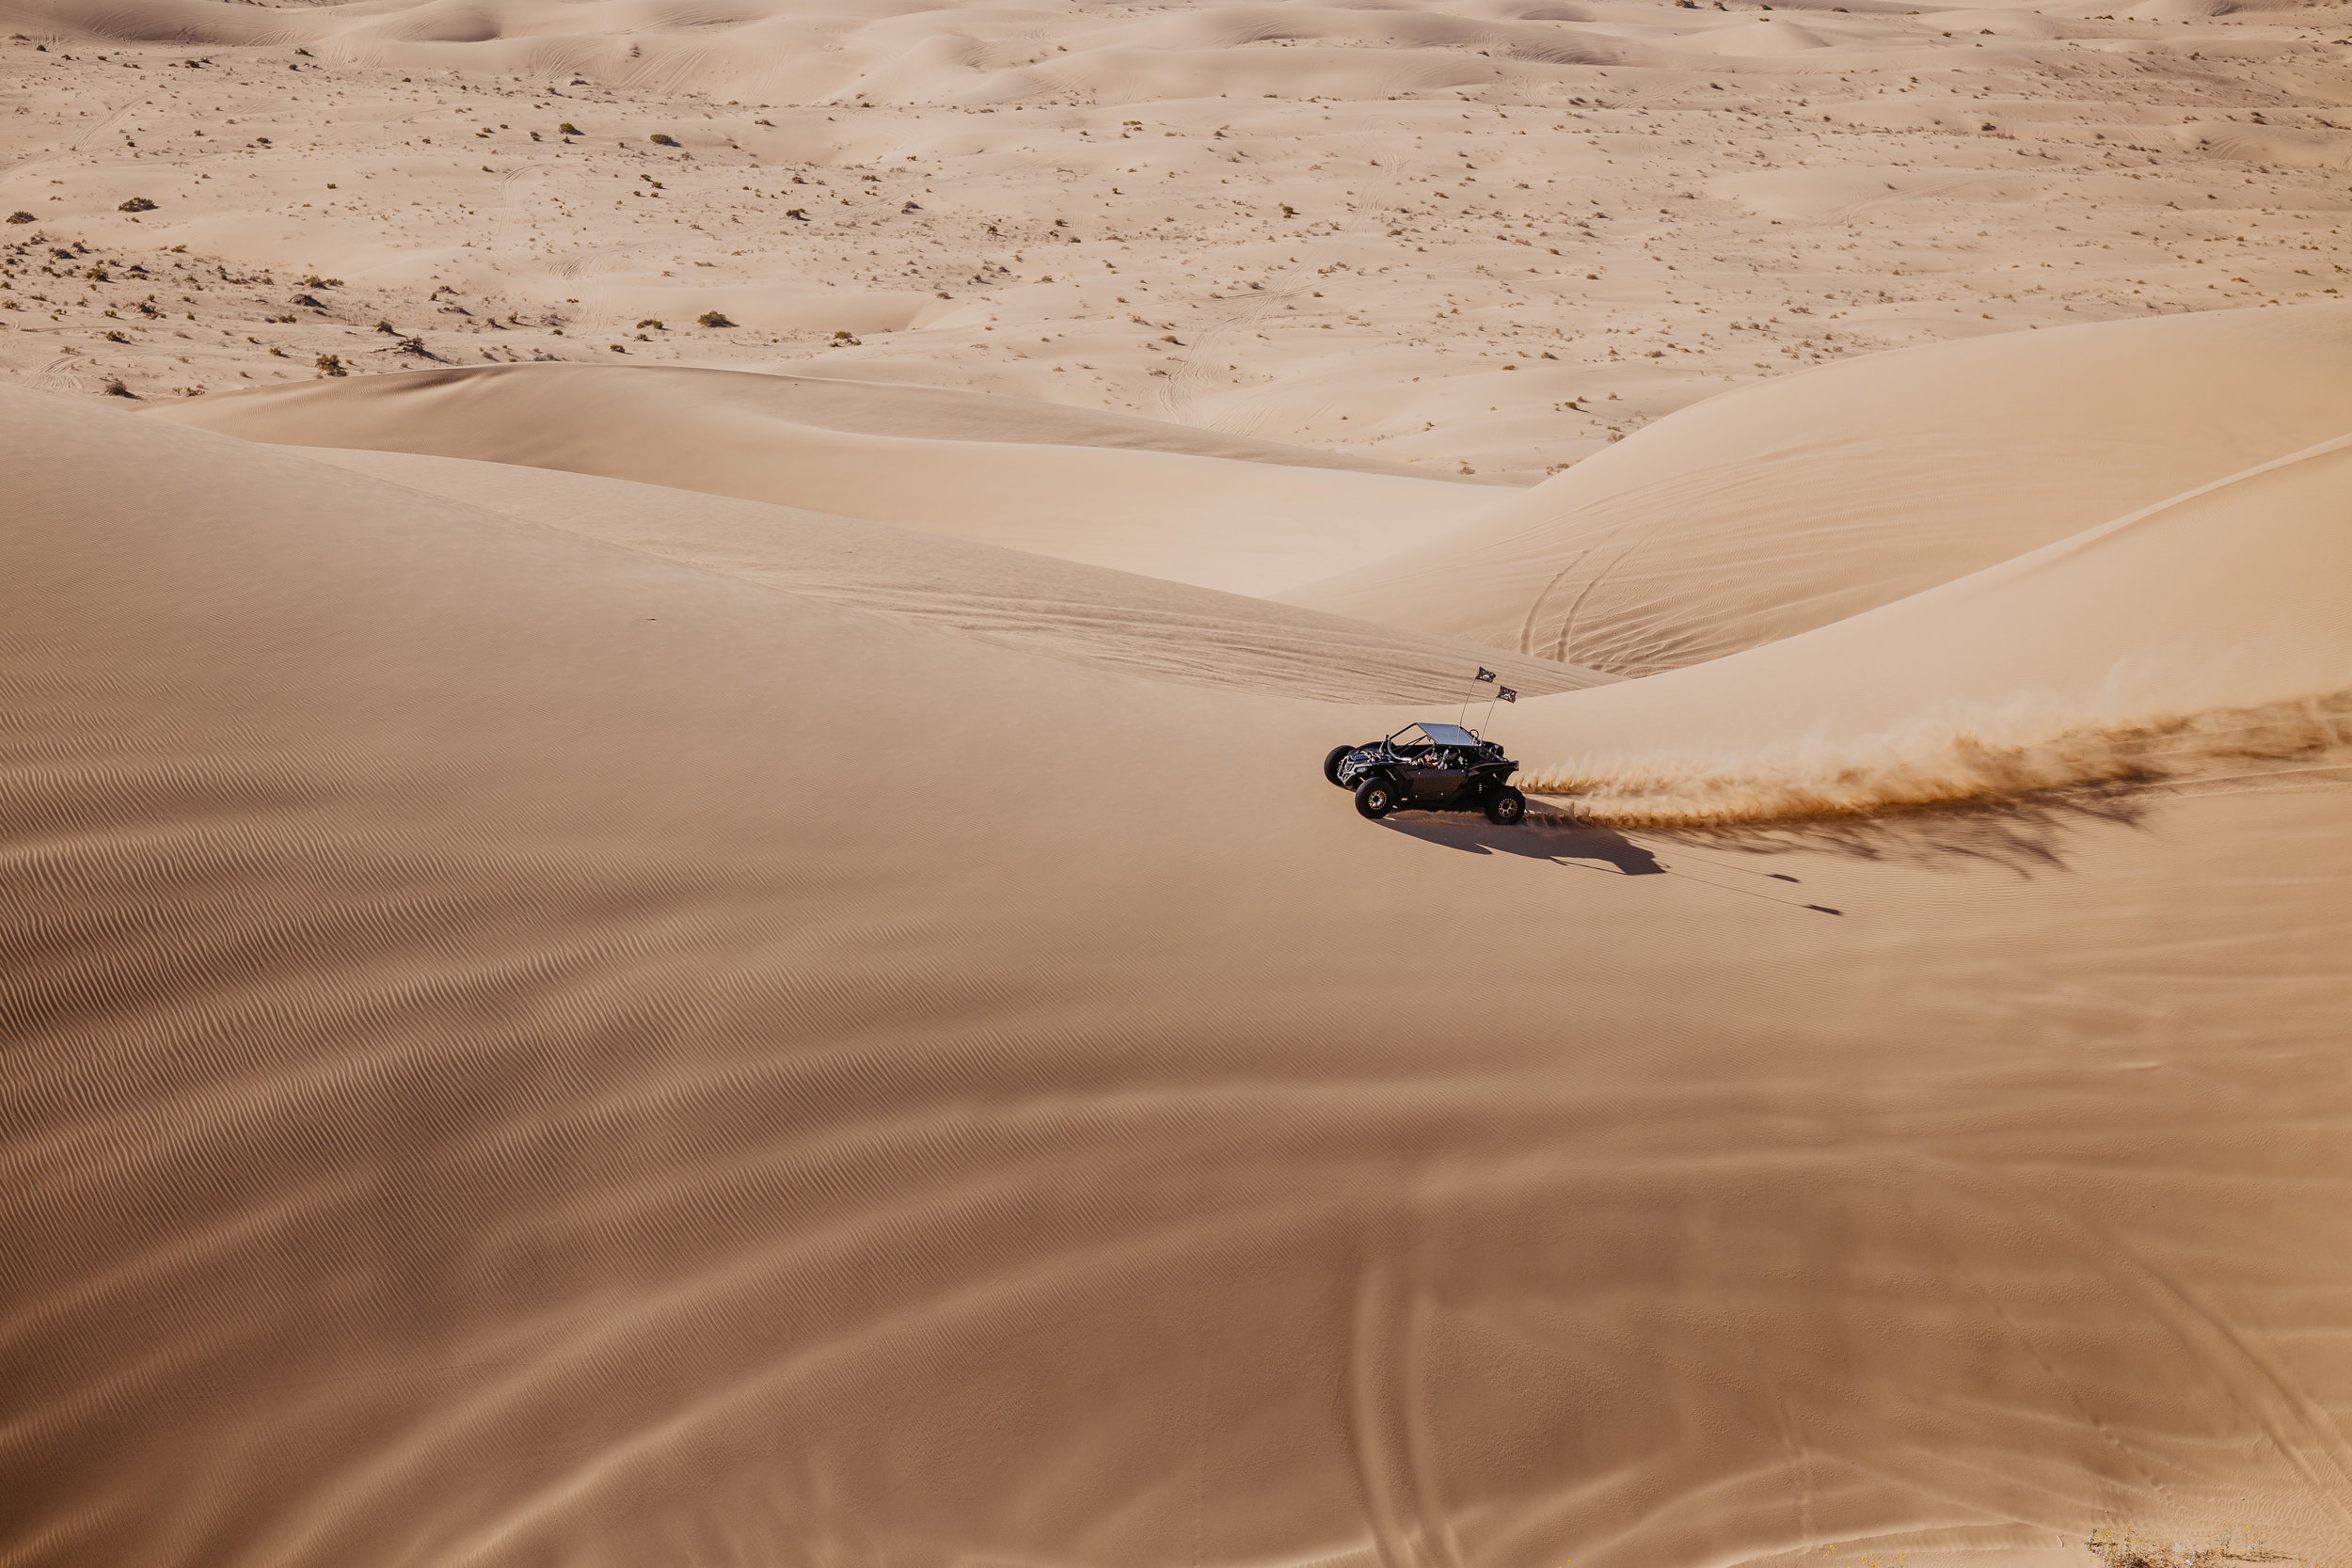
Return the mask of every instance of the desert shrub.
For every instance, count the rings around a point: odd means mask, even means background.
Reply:
[[[323,277],[316,275],[306,276],[302,282],[305,287],[318,289],[332,289],[343,286],[343,280],[337,278]]]
[[[125,383],[119,378],[108,380],[103,388],[104,395],[134,399],[136,395],[132,392]]]
[[[648,318],[640,320],[636,325],[637,329],[652,328],[657,329],[665,329],[664,325],[660,320]]]
[[[731,327],[737,325],[716,309],[703,313],[698,319],[699,325],[711,328]]]
[[[566,121],[560,124],[558,128],[559,134],[565,135],[577,135],[581,134],[574,123]]]
[[[29,212],[20,210],[10,214],[6,221],[10,224],[24,224],[36,221],[35,215]]]
[[[331,354],[322,354],[316,357],[315,366],[323,375],[333,377],[342,377],[348,375],[348,369],[342,365],[338,356]]]
[[[105,341],[119,343],[128,343],[132,341],[121,330],[110,330],[103,334]]]
[[[117,210],[127,213],[136,213],[155,210],[157,204],[151,200],[144,198],[134,198],[121,202]]]
[[[673,136],[662,133],[655,133],[649,138],[653,144],[669,147],[675,147],[679,145]]]
[[[2084,1544],[2103,1568],[2233,1568],[2236,1565],[2286,1561],[2282,1554],[2255,1545],[2239,1545],[2226,1536],[2219,1542],[2203,1544],[2143,1538],[2135,1530],[2099,1529]]]

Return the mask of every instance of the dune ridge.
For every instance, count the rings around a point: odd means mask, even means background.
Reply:
[[[1539,486],[1504,499],[1460,532],[1283,594],[1288,601],[1635,675],[1693,664],[1822,626],[2010,560],[2113,517],[2352,431],[2352,305],[2320,304],[2257,312],[2217,312],[1982,339],[1856,358],[1723,395],[1675,414]]]
[[[304,447],[302,455],[432,494],[837,605],[960,632],[991,642],[1193,684],[1347,702],[1429,700],[1453,705],[1466,692],[1465,673],[1487,664],[1530,696],[1608,683],[1618,677],[1246,596],[907,529],[633,482],[455,458]]]
[[[830,390],[739,371],[525,365],[479,367],[319,382],[159,406],[152,417],[280,444],[376,449],[586,473],[863,518],[1242,594],[1266,594],[1446,532],[1490,502],[1490,488],[1358,467],[1288,462],[1273,444],[1186,438],[1141,420],[1089,420],[1019,403],[921,388],[865,388],[827,400],[831,410],[811,423],[803,410]]]

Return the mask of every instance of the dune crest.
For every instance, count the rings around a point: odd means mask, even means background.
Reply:
[[[2352,624],[2340,613],[2352,581],[2352,439],[2347,436],[2249,469],[1979,573],[1813,631],[1681,670],[1613,688],[1533,702],[1514,743],[1532,791],[1574,794],[1591,820],[1656,825],[1824,816],[2198,774],[2272,754],[2318,757],[2342,743],[2331,718],[2352,683]]]
[[[447,499],[820,600],[1054,657],[1200,685],[1346,702],[1460,699],[1466,672],[1488,663],[1530,696],[1612,682],[1615,677],[1549,661],[1510,657],[1446,640],[1151,578],[896,527],[687,491],[559,471],[410,453],[300,448],[304,455]]]
[[[1463,532],[1283,595],[1292,602],[1635,675],[1693,664],[1822,626],[2000,563],[2127,512],[2352,430],[2352,304],[2220,313],[2010,335],[1854,359],[1697,404],[1494,510]]]
[[[835,388],[738,372],[681,369],[516,366],[432,371],[268,389],[163,406],[156,417],[269,442],[391,451],[558,469],[687,489],[893,524],[1230,592],[1266,594],[1444,533],[1491,501],[1490,488],[1378,471],[1257,443],[931,388]]]

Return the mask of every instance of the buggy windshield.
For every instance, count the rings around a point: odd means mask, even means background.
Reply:
[[[1390,737],[1390,744],[1406,749],[1424,744],[1452,748],[1476,749],[1481,744],[1476,735],[1459,726],[1438,723],[1422,723],[1410,726]]]

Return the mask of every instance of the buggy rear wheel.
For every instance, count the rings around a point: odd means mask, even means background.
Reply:
[[[1355,789],[1356,807],[1364,817],[1376,820],[1384,817],[1397,807],[1398,798],[1395,786],[1387,779],[1374,777],[1363,781]]]
[[[1504,785],[1490,793],[1484,807],[1488,820],[1496,825],[1506,826],[1516,825],[1523,819],[1525,809],[1525,799],[1522,793],[1515,787]]]
[[[1327,755],[1324,765],[1324,775],[1329,783],[1343,788],[1349,787],[1340,777],[1340,765],[1357,748],[1347,745],[1334,747]]]

